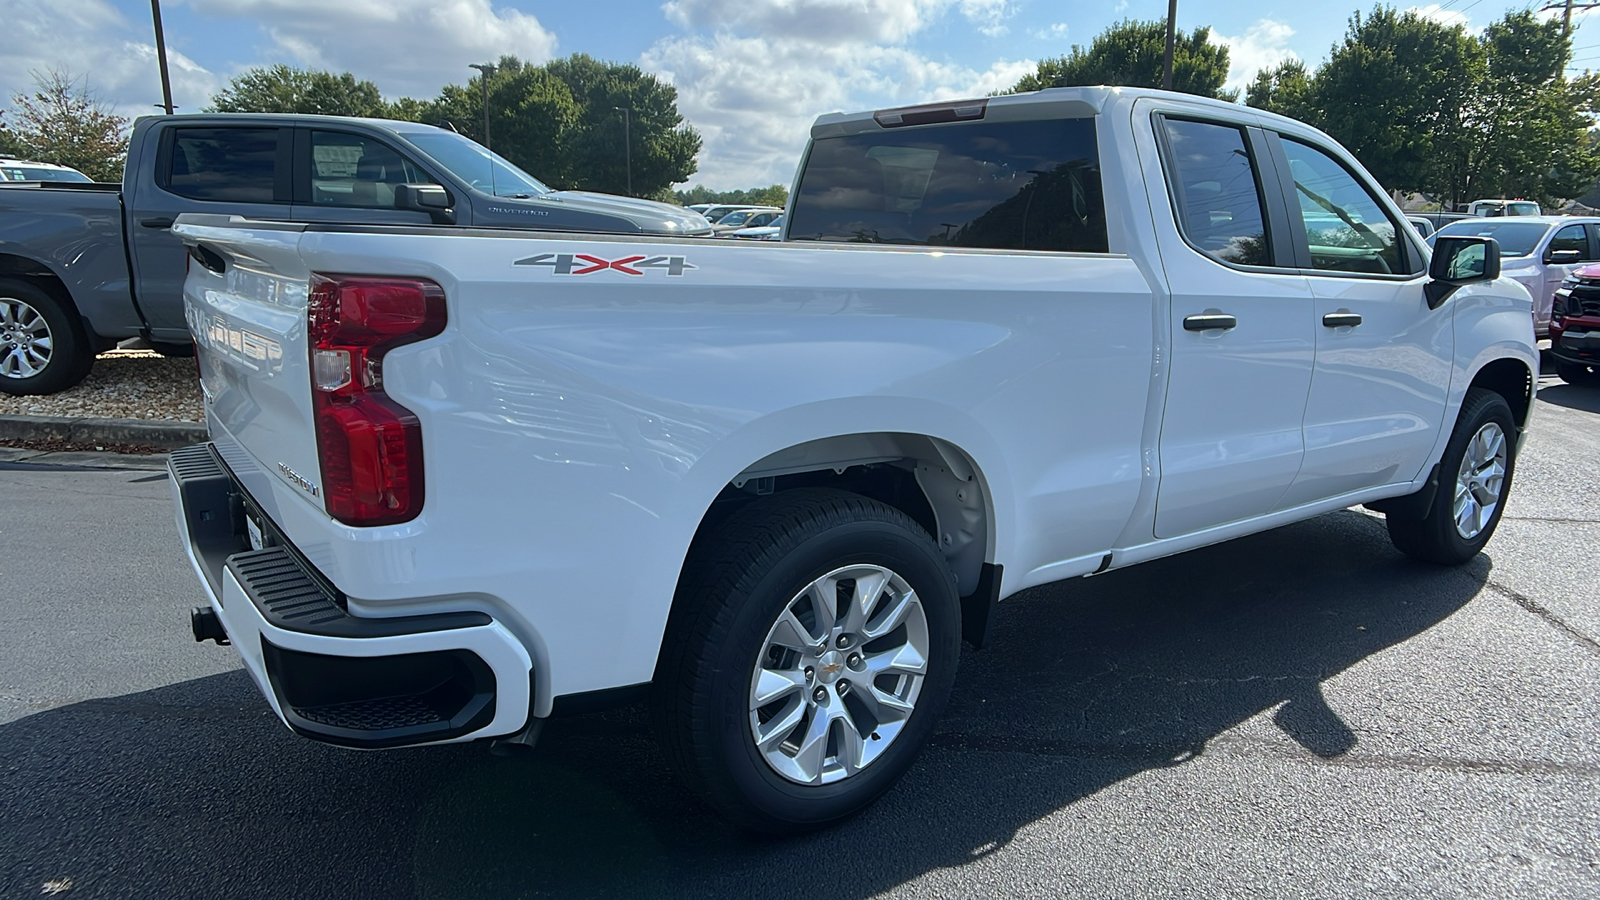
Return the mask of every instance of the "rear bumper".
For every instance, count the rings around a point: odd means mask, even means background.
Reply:
[[[298,734],[342,746],[368,748],[465,741],[514,733],[527,725],[533,692],[531,657],[514,635],[487,613],[471,611],[384,618],[351,616],[340,593],[274,528],[208,443],[173,452],[169,464],[180,535],[212,607],[249,673],[284,723]],[[251,550],[247,516],[262,529],[262,548]]]

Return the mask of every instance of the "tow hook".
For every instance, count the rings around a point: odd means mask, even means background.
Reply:
[[[203,642],[207,640],[212,640],[222,647],[231,643],[220,619],[211,607],[197,607],[191,609],[191,628],[196,642]]]

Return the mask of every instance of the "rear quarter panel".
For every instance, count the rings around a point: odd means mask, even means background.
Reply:
[[[81,316],[88,320],[95,332],[112,338],[136,335],[142,324],[132,300],[125,249],[121,204],[116,191],[48,188],[0,187],[0,255],[41,265],[55,274],[69,292]]]
[[[425,276],[441,283],[448,298],[450,323],[439,338],[391,351],[383,369],[387,393],[417,413],[424,427],[427,497],[421,518],[397,529],[347,529],[311,520],[306,502],[287,504],[302,520],[287,528],[360,608],[385,613],[429,607],[485,606],[541,651],[554,695],[649,680],[684,554],[710,502],[739,471],[775,452],[819,437],[866,432],[909,432],[942,438],[968,453],[991,485],[995,561],[1024,571],[1108,548],[1127,523],[1143,478],[1140,450],[1152,364],[1152,291],[1128,257],[634,239],[553,240],[548,236],[306,233],[299,252],[307,270]],[[610,267],[583,276],[516,262],[564,252],[606,260],[681,256],[681,276],[657,266],[633,277]]]

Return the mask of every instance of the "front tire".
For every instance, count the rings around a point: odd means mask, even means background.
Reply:
[[[1431,507],[1421,516],[1386,515],[1387,529],[1394,545],[1409,557],[1444,565],[1459,565],[1475,557],[1487,543],[1498,524],[1511,489],[1515,460],[1515,422],[1508,404],[1500,394],[1479,388],[1469,389],[1440,465],[1440,482]]]
[[[695,544],[681,581],[655,681],[654,716],[666,756],[682,777],[733,823],[755,830],[785,834],[820,827],[858,812],[888,790],[911,765],[948,699],[959,657],[960,619],[955,579],[931,537],[903,512],[864,497],[836,490],[806,489],[751,502]]]
[[[78,384],[89,372],[94,359],[81,325],[57,299],[25,281],[0,278],[0,391],[18,395],[32,395],[56,393]]]

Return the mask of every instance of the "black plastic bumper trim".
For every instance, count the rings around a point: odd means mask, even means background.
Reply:
[[[635,704],[647,698],[652,682],[645,682],[631,685],[562,695],[553,698],[551,717],[575,715],[603,711]]]
[[[268,679],[287,723],[299,735],[345,747],[372,749],[449,740],[483,728],[495,718],[496,682],[492,669],[472,651],[460,649],[371,657],[331,656],[281,648],[262,637],[261,643]]]
[[[344,638],[380,638],[491,625],[493,618],[484,612],[467,611],[396,617],[360,617],[349,614],[345,596],[293,548],[226,467],[209,442],[175,451],[169,459],[169,471],[177,486],[190,539],[217,596],[222,597],[222,569],[230,571],[264,618],[275,627],[301,633]],[[269,534],[272,545],[258,550],[249,549],[245,509],[255,510],[255,518]]]

